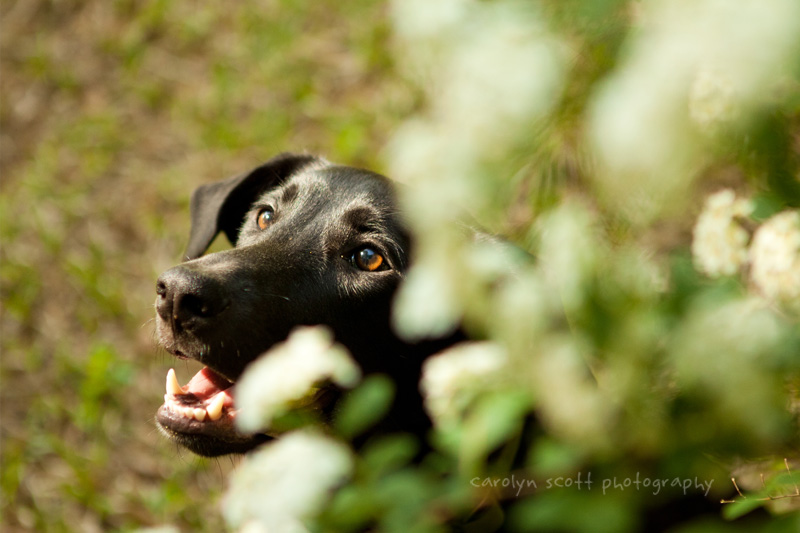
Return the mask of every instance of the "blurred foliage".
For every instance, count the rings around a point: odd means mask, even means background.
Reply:
[[[729,519],[765,505],[772,514],[771,531],[797,531],[797,498],[752,503],[762,496],[791,494],[797,482],[800,342],[796,301],[768,299],[750,277],[749,263],[717,279],[697,272],[690,250],[693,228],[707,195],[725,187],[753,200],[752,219],[734,221],[751,235],[800,200],[800,13],[793,0],[693,1],[586,0],[292,1],[242,2],[7,0],[0,3],[0,172],[0,219],[2,315],[0,394],[2,521],[5,531],[125,531],[171,523],[183,531],[225,531],[219,497],[240,495],[226,525],[260,532],[259,501],[285,501],[312,530],[437,531],[457,522],[488,532],[502,523],[515,530],[634,531],[647,511],[705,493],[710,501],[739,498],[730,482],[732,471],[749,501],[724,507]],[[188,197],[194,186],[239,172],[283,150],[315,152],[344,163],[370,167],[406,184],[402,199],[419,244],[413,267],[396,303],[395,326],[410,339],[445,332],[459,325],[486,342],[438,354],[426,368],[427,400],[437,426],[424,443],[407,434],[376,437],[353,456],[347,442],[368,430],[394,395],[386,378],[368,378],[352,393],[327,437],[302,429],[284,446],[268,445],[229,476],[238,460],[204,461],[182,454],[158,436],[151,419],[163,393],[164,355],[154,357],[151,320],[154,279],[178,260],[188,231]],[[327,482],[298,488],[285,480],[251,491],[260,468],[272,469],[278,456],[288,472],[313,477],[309,464],[329,469]],[[468,219],[512,244],[472,240],[454,221]],[[745,531],[747,524],[703,519],[685,531]],[[572,485],[591,474],[592,487]]]

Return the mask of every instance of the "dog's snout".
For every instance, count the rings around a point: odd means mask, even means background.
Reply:
[[[212,278],[201,274],[183,266],[178,266],[167,271],[160,276],[156,285],[157,299],[156,306],[157,312],[161,319],[170,323],[177,328],[189,327],[193,323],[213,318],[229,306],[229,300],[221,285]]]

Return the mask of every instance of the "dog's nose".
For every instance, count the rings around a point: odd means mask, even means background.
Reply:
[[[156,304],[157,313],[164,320],[171,323],[176,327],[186,327],[193,323],[212,318],[227,308],[230,302],[221,284],[212,278],[199,273],[185,266],[178,266],[164,272],[157,281],[156,290],[158,296]]]

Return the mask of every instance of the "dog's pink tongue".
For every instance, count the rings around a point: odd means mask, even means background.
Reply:
[[[185,391],[193,394],[199,397],[208,397],[221,391],[231,387],[232,383],[215,372],[208,367],[204,367],[193,377],[185,387]]]

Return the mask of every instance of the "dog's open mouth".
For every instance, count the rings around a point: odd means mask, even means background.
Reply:
[[[230,453],[243,453],[269,438],[267,435],[250,435],[239,433],[234,423],[237,411],[234,400],[234,384],[208,367],[203,367],[186,385],[181,386],[173,369],[167,372],[165,401],[156,414],[157,425],[167,437],[201,455],[214,456]]]
[[[277,428],[253,435],[241,432],[234,423],[239,411],[235,403],[235,387],[234,383],[208,367],[204,367],[185,385],[181,386],[173,369],[168,370],[166,381],[166,391],[163,404],[156,413],[157,426],[165,436],[199,454],[211,457],[231,453],[244,453],[263,442],[279,435],[282,431]],[[292,403],[294,408],[309,409],[322,413],[331,410],[338,395],[333,387],[322,386],[311,390],[307,396]]]
[[[169,418],[170,427],[174,429],[184,428],[190,431],[195,430],[201,433],[210,426],[231,425],[235,417],[236,413],[232,391],[234,384],[207,367],[203,367],[185,386],[181,386],[173,369],[169,369],[166,380],[166,387],[165,402],[158,414]]]

